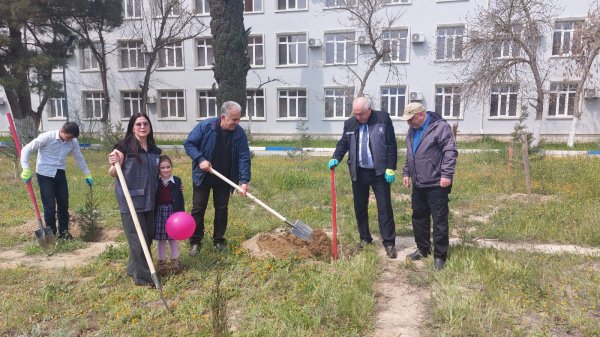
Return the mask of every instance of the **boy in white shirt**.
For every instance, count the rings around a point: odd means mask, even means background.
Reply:
[[[91,187],[94,182],[86,162],[80,151],[79,143],[76,139],[79,135],[79,126],[73,122],[67,122],[59,130],[42,133],[38,137],[22,148],[21,152],[22,178],[25,184],[31,179],[32,175],[29,163],[29,158],[32,151],[39,150],[36,162],[36,172],[44,213],[44,218],[46,225],[51,227],[54,233],[57,234],[56,217],[58,212],[58,238],[69,240],[73,239],[68,230],[69,219],[68,206],[69,195],[67,181],[65,173],[67,156],[71,154],[85,176],[85,182]]]

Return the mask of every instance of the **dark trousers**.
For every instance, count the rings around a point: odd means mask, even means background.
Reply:
[[[431,250],[430,230],[431,224],[431,220],[433,220],[433,233],[434,257],[446,260],[449,243],[449,234],[448,217],[449,209],[448,205],[451,186],[446,188],[437,187],[421,188],[417,188],[413,186],[412,197],[412,206],[413,210],[412,221],[415,240],[417,247],[424,255],[428,255]]]
[[[121,213],[121,217],[124,230],[129,246],[129,257],[127,269],[127,274],[132,277],[135,283],[140,284],[153,284],[153,282],[148,264],[144,254],[142,246],[134,224],[133,219],[130,213]],[[154,237],[155,225],[155,210],[144,212],[136,212],[145,241],[149,251],[152,244],[152,238]]]
[[[211,189],[213,192],[213,204],[215,209],[213,243],[225,243],[224,235],[227,227],[228,217],[228,204],[231,190],[228,185],[207,179],[199,186],[193,185],[193,207],[191,212],[196,224],[196,228],[190,240],[190,244],[198,244],[203,240],[205,227],[204,220]]]
[[[44,219],[46,225],[51,227],[54,233],[57,233],[56,218],[57,212],[58,214],[59,232],[64,232],[68,230],[69,220],[69,214],[68,210],[69,206],[69,195],[67,182],[65,172],[64,170],[57,170],[56,175],[54,178],[37,174],[37,178],[43,207]]]
[[[378,221],[380,234],[382,238],[384,246],[394,246],[396,234],[390,191],[390,184],[386,182],[384,175],[375,176],[375,170],[358,168],[357,173],[357,180],[352,182],[352,188],[354,200],[354,208],[360,239],[369,242],[373,241],[369,230],[368,209],[369,196],[370,188],[372,188],[376,199],[378,214]]]

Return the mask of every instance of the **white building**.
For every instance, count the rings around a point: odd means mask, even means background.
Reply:
[[[245,2],[244,27],[251,28],[248,49],[252,67],[247,78],[249,96],[262,83],[272,78],[277,80],[264,85],[248,103],[248,109],[252,113],[251,130],[255,136],[283,136],[297,133],[301,122],[311,135],[340,137],[344,121],[351,113],[351,101],[360,84],[346,66],[359,73],[365,72],[369,49],[361,32],[351,25],[347,12],[335,7],[343,0],[239,0]],[[384,37],[392,47],[392,54],[375,66],[364,91],[373,98],[375,108],[389,111],[399,137],[405,133],[408,125],[399,119],[405,105],[412,100],[419,100],[430,110],[438,111],[452,124],[458,124],[459,135],[508,136],[512,131],[530,94],[510,85],[497,86],[483,102],[466,102],[461,96],[457,72],[463,62],[460,45],[467,34],[466,14],[472,14],[478,6],[488,6],[489,0],[388,0],[384,9],[402,15]],[[148,108],[157,135],[184,137],[199,120],[216,115],[215,97],[211,90],[213,84],[211,35],[208,29],[203,36],[171,45],[161,56],[158,68],[152,76]],[[110,122],[127,121],[132,111],[140,111],[139,83],[143,80],[144,53],[142,41],[131,39],[123,29],[109,34],[109,44],[114,51],[108,56],[111,109]],[[71,120],[76,113],[88,123],[103,114],[100,74],[96,61],[88,50],[79,49],[69,61],[66,70],[68,104]],[[540,132],[543,136],[564,139],[568,135],[573,115],[574,86],[570,85],[563,72],[559,71],[546,78],[545,119]],[[569,1],[561,0],[553,31],[543,36],[548,59],[565,57],[570,51],[555,51],[551,46],[568,44],[575,23],[585,19],[592,0]],[[600,136],[599,102],[590,90],[584,105],[584,113],[577,129],[577,136],[585,138]],[[61,96],[49,101],[41,124],[44,130],[59,128],[66,119]],[[125,24],[141,15],[140,7],[149,0],[124,0]],[[208,24],[210,19],[206,0],[186,0],[185,4]],[[535,124],[534,114],[531,108],[526,123],[531,131]],[[5,99],[0,106],[0,114],[10,109]],[[8,130],[5,118],[0,123],[0,130]],[[62,70],[57,70],[55,79],[62,82]],[[397,70],[399,75],[390,73],[390,64]],[[241,124],[248,128],[247,117]]]

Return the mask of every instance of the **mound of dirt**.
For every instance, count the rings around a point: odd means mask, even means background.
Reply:
[[[318,229],[313,231],[311,241],[307,242],[299,238],[288,232],[268,233],[261,233],[246,241],[241,245],[246,249],[254,256],[261,258],[269,257],[281,259],[293,256],[299,257],[305,259],[312,259],[329,262],[332,255],[332,248],[331,238],[323,231]]]

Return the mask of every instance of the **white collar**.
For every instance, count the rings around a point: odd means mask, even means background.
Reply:
[[[167,180],[166,178],[166,180],[161,177],[163,176],[159,176],[161,180],[163,183],[166,182],[170,181],[171,182],[174,184],[175,182],[172,174]]]

